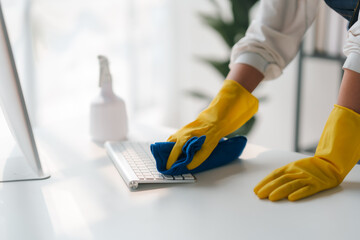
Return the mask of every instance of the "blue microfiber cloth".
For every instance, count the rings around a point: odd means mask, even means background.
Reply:
[[[172,166],[168,171],[166,168],[166,163],[172,149],[175,144],[174,142],[157,142],[151,145],[151,151],[156,161],[157,170],[161,173],[167,175],[177,175],[189,173],[196,173],[211,169],[225,165],[236,159],[240,156],[242,152],[245,147],[247,140],[244,136],[240,136],[228,139],[221,139],[216,147],[211,154],[201,165],[196,168],[192,170],[188,170],[186,166],[191,162],[193,158],[195,153],[201,148],[205,140],[206,136],[202,136],[200,137],[193,137],[186,142],[182,149],[182,153],[176,162]]]

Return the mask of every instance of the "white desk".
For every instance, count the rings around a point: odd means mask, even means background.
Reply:
[[[278,239],[359,239],[360,233],[358,229],[360,222],[360,166],[356,166],[341,186],[301,201],[296,202],[282,201],[274,203],[267,200],[259,200],[253,192],[253,187],[272,170],[298,158],[303,155],[289,152],[270,150],[249,144],[243,154],[242,159],[222,168],[195,175],[199,181],[194,184],[153,186],[143,187],[134,192],[130,192],[102,148],[91,142],[87,136],[87,124],[73,123],[52,131],[42,131],[37,134],[41,147],[48,156],[47,163],[52,175],[50,179],[41,181],[6,183],[0,184],[0,240],[85,239],[127,239]],[[157,132],[152,135],[148,128],[143,128],[142,139],[156,140],[164,140],[169,133]]]

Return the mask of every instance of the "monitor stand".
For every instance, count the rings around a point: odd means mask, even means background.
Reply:
[[[27,159],[24,156],[18,146],[14,146],[9,156],[0,158],[0,183],[3,182],[27,181],[34,180],[39,180],[46,179],[51,176],[45,172],[43,168],[43,174],[40,174],[34,171],[29,164]]]

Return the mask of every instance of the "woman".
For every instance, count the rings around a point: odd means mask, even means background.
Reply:
[[[192,137],[206,135],[206,140],[203,146],[196,154],[193,160],[187,167],[193,169],[200,165],[211,153],[221,138],[241,127],[246,122],[256,113],[258,106],[258,101],[251,93],[262,80],[274,79],[281,75],[282,71],[296,55],[302,38],[307,29],[315,19],[319,4],[319,0],[265,0],[260,2],[260,11],[258,15],[248,28],[246,36],[233,47],[230,67],[230,71],[220,91],[207,108],[199,114],[196,120],[186,125],[170,137],[168,141],[176,142],[167,162],[167,170],[176,161],[185,142]],[[298,160],[273,171],[258,184],[254,190],[259,198],[267,198],[272,201],[284,198],[294,201],[314,194],[320,191],[334,187],[340,184],[360,158],[360,21],[358,21],[359,0],[327,0],[326,3],[349,21],[349,30],[344,52],[347,57],[343,67],[344,73],[339,93],[338,100],[328,118],[314,156]]]

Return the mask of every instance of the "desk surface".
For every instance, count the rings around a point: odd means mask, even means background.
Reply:
[[[359,232],[357,228],[360,222],[360,166],[356,166],[339,187],[297,202],[291,202],[284,200],[274,203],[267,200],[259,200],[253,192],[253,187],[265,176],[274,169],[302,157],[300,154],[266,149],[255,145],[248,144],[241,159],[221,168],[203,173],[195,174],[198,180],[195,184],[151,186],[141,187],[138,191],[130,192],[106,154],[103,148],[89,140],[86,127],[74,124],[60,127],[55,130],[38,132],[37,137],[40,147],[47,156],[46,163],[51,172],[51,178],[47,180],[27,182],[0,183],[0,238],[8,240],[19,239],[47,239],[107,239],[160,239],[164,236],[168,239],[340,239],[358,239]],[[133,137],[142,140],[164,140],[169,132],[163,131],[149,132],[149,128],[139,127]]]

